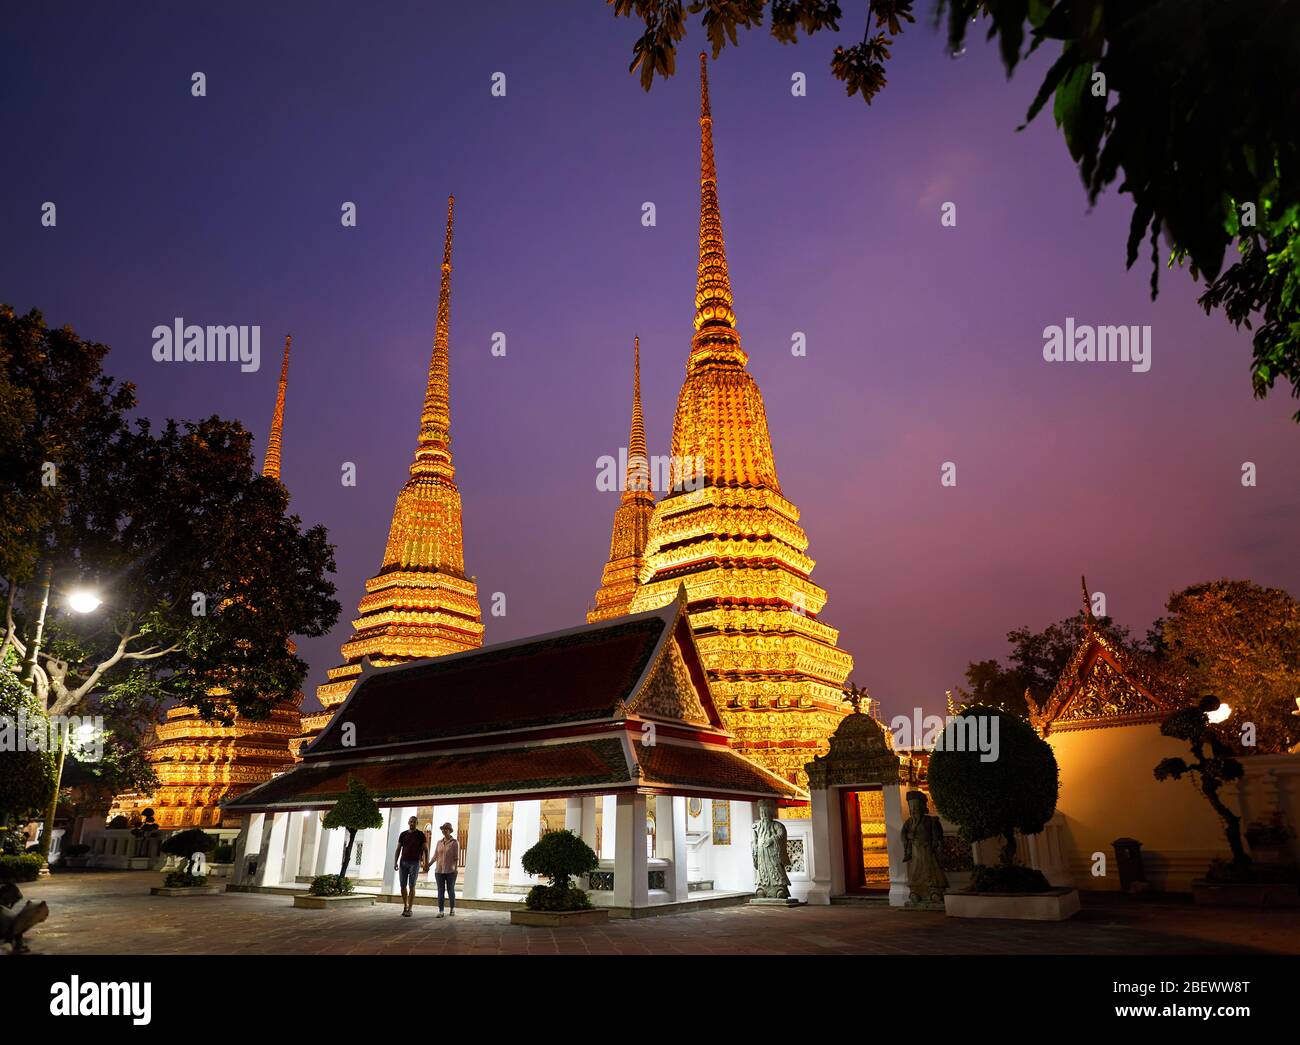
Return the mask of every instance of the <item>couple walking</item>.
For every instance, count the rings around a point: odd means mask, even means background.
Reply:
[[[411,917],[418,874],[429,870],[430,860],[427,837],[417,826],[417,816],[411,816],[408,821],[409,829],[401,833],[394,856],[403,902],[403,917]],[[455,915],[455,880],[458,866],[459,848],[450,823],[444,823],[441,827],[442,837],[436,844],[432,858],[438,890],[438,918],[444,918],[444,899],[449,895],[451,916]]]

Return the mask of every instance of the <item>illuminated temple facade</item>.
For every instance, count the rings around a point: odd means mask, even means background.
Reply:
[[[267,718],[255,721],[241,717],[219,699],[222,691],[215,691],[214,718],[205,720],[198,708],[186,705],[169,708],[144,751],[161,784],[155,795],[127,792],[115,798],[108,817],[125,816],[129,819],[150,807],[155,811],[155,821],[161,829],[230,827],[238,824],[238,817],[224,816],[219,800],[234,798],[290,767],[296,761],[290,747],[301,730],[301,693],[275,704]],[[275,407],[262,470],[262,474],[279,481],[281,477],[281,449],[291,337],[286,337]]]
[[[630,608],[635,612],[669,605],[682,583],[687,589],[690,620],[720,711],[741,752],[786,779],[805,784],[804,764],[827,749],[827,741],[846,712],[841,691],[852,667],[852,656],[837,647],[838,632],[818,617],[828,596],[809,578],[814,565],[796,507],[781,494],[760,389],[746,369],[727,266],[717,188],[706,58],[701,54],[701,207],[694,333],[674,419],[669,487],[654,507],[638,586]]]
[[[340,648],[344,662],[328,671],[328,680],[316,690],[323,710],[303,717],[303,735],[295,743],[295,754],[323,730],[362,672],[363,659],[382,667],[481,647],[484,633],[476,584],[464,571],[461,497],[455,481],[450,430],[449,387],[449,316],[454,197],[449,197],[434,341],[416,447],[409,477],[398,494],[381,568],[366,584],[351,638]]]

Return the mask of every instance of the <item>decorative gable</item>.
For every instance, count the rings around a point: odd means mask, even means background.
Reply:
[[[682,721],[710,728],[712,723],[698,694],[676,638],[670,636],[664,644],[659,657],[641,691],[628,706],[628,711],[642,716]]]

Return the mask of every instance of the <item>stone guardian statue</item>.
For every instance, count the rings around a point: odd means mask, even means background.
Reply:
[[[941,865],[943,831],[940,819],[927,813],[927,797],[922,791],[910,790],[906,796],[910,816],[902,828],[903,856],[908,868],[909,902],[907,906],[937,907],[942,909],[948,883]]]
[[[753,824],[752,853],[756,884],[755,897],[788,900],[790,880],[787,873],[790,863],[787,847],[787,832],[783,824],[775,818],[775,800],[761,799],[758,803],[759,819]]]

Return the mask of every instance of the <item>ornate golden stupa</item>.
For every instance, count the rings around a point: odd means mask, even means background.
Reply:
[[[627,468],[619,507],[615,511],[609,556],[595,595],[595,607],[587,615],[588,622],[593,623],[629,613],[640,573],[645,563],[644,554],[655,503],[650,488],[650,473],[640,389],[639,338],[634,338],[634,369],[632,413],[628,447]]]
[[[243,718],[217,700],[215,713],[229,715],[229,721],[204,719],[197,708],[182,705],[168,710],[162,723],[158,724],[144,753],[161,781],[157,793],[150,796],[131,791],[115,797],[108,817],[132,815],[152,806],[156,821],[161,829],[223,826],[221,799],[232,798],[268,780],[294,763],[291,744],[301,731],[301,692],[275,705],[267,718],[255,721]],[[291,337],[286,336],[273,420],[264,459],[263,475],[279,480],[283,423]],[[217,698],[225,691],[215,690],[212,695]]]
[[[681,583],[687,587],[690,619],[725,723],[736,736],[736,749],[786,778],[804,784],[804,764],[828,749],[827,740],[844,715],[841,689],[852,667],[852,656],[836,647],[839,632],[818,619],[827,594],[808,578],[814,566],[796,507],[781,495],[760,390],[748,371],[736,324],[719,208],[705,55],[701,53],[701,218],[694,335],[675,414],[669,490],[654,508],[639,586],[631,606],[633,613],[671,603]]]
[[[483,632],[476,583],[464,573],[461,497],[455,482],[451,446],[449,402],[449,309],[454,197],[449,197],[435,335],[416,451],[408,479],[398,495],[380,571],[367,582],[351,637],[341,648],[344,663],[328,671],[328,681],[316,689],[323,711],[303,717],[304,736],[295,743],[295,753],[323,730],[359,675],[365,657],[378,667],[481,647]]]

